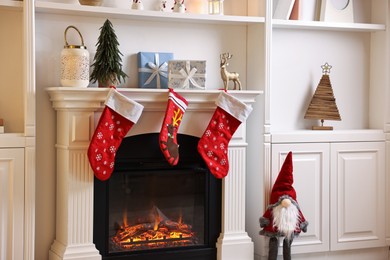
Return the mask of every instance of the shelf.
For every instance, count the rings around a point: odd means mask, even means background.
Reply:
[[[385,141],[385,135],[383,130],[377,129],[363,129],[359,130],[335,130],[331,131],[302,130],[287,132],[275,132],[271,134],[272,143],[305,143],[328,142],[349,142],[368,141],[366,140],[375,141]]]
[[[3,9],[18,9],[22,10],[23,4],[23,2],[22,1],[10,0],[0,0],[0,10]]]
[[[3,133],[1,134],[0,135],[0,148],[12,148],[25,147],[26,145],[26,139],[24,135],[20,133]]]
[[[105,100],[110,89],[108,88],[96,88],[90,87],[86,88],[72,87],[53,87],[45,89],[50,94],[50,99],[53,103],[53,107],[57,109],[68,108],[82,108],[100,107]],[[139,102],[144,105],[146,110],[151,109],[155,109],[155,107],[150,108],[150,105],[156,106],[157,103],[164,107],[165,107],[168,93],[168,89],[154,89],[132,88],[117,88],[118,92],[137,102]],[[198,90],[176,89],[175,91],[184,97],[188,101],[189,105],[187,109],[191,110],[195,107],[201,107],[206,108],[207,105],[215,108],[215,101],[221,92],[223,90]],[[231,90],[227,92],[241,101],[249,104],[254,103],[257,96],[264,93],[261,91]]]
[[[386,30],[386,26],[383,24],[378,24],[356,23],[334,23],[330,22],[312,21],[289,20],[285,20],[273,19],[273,28],[294,29],[302,29],[317,30],[340,31],[354,31],[369,32],[382,31]]]
[[[246,16],[216,15],[181,13],[164,12],[144,10],[136,10],[119,8],[95,6],[86,6],[75,4],[69,4],[46,2],[37,0],[35,3],[36,11],[39,13],[48,13],[66,15],[72,15],[96,17],[102,17],[124,19],[156,21],[170,21],[175,22],[179,21],[195,23],[222,24],[257,24],[266,22],[264,17]]]

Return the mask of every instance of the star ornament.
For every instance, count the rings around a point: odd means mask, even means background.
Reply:
[[[330,69],[333,67],[326,62],[325,64],[321,66],[323,74],[326,75],[328,75],[330,73]]]

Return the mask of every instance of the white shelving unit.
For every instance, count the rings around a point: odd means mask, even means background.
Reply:
[[[296,29],[322,30],[335,31],[344,31],[351,32],[356,31],[363,32],[367,32],[384,31],[387,27],[383,24],[379,24],[357,23],[334,23],[330,22],[312,21],[290,20],[283,20],[275,19],[271,22],[273,23],[273,28]]]
[[[367,197],[377,200],[386,196],[385,175],[390,171],[385,168],[385,143],[389,149],[388,130],[389,115],[388,102],[388,45],[389,1],[379,0],[370,2],[356,1],[356,8],[364,6],[362,10],[355,10],[355,14],[360,14],[363,18],[355,16],[356,23],[339,23],[331,22],[269,19],[267,35],[267,67],[269,71],[265,92],[265,159],[264,163],[265,207],[272,184],[277,175],[285,155],[290,151],[296,154],[294,169],[296,173],[296,188],[303,212],[309,210],[309,231],[295,240],[293,252],[300,254],[319,252],[324,256],[330,256],[334,259],[365,259],[368,255],[360,255],[352,250],[368,247],[373,249],[371,257],[381,259],[386,257],[386,239],[389,235],[388,223],[382,217],[388,209],[379,206],[364,216],[364,220],[357,216],[352,217],[343,211],[351,207],[358,207],[358,203],[351,200],[357,190],[362,190],[360,177],[368,178],[365,193]],[[321,66],[326,62],[332,65],[330,79],[342,121],[325,121],[325,125],[333,125],[335,130],[331,131],[310,131],[312,125],[318,125],[320,121],[304,119],[304,115],[322,74]],[[268,1],[267,14],[272,13],[272,1]],[[375,165],[367,176],[366,165]],[[355,161],[356,165],[365,162],[361,167],[350,168]],[[336,252],[342,250],[351,250],[343,255]],[[360,225],[360,223],[371,221],[372,225]],[[383,226],[387,226],[387,233],[384,232]]]
[[[223,15],[224,16],[216,15],[196,14],[184,13],[162,12],[158,11],[146,10],[141,11],[137,10],[110,7],[92,6],[85,6],[72,4],[56,3],[41,1],[36,1],[36,11],[40,13],[48,13],[66,15],[78,15],[82,16],[85,15],[89,17],[100,17],[104,15],[111,18],[122,19],[128,19],[146,21],[154,21],[163,22],[178,21],[194,23],[227,24],[241,24],[264,23],[265,19],[264,17],[247,16]]]
[[[5,119],[7,133],[0,137],[0,147],[20,147],[25,150],[24,192],[25,196],[24,223],[24,259],[47,259],[48,252],[55,230],[55,162],[55,115],[46,92],[46,88],[60,86],[60,53],[64,45],[63,32],[69,24],[75,25],[82,33],[92,61],[99,30],[105,19],[111,19],[119,39],[125,72],[131,77],[120,87],[133,88],[137,87],[136,53],[140,51],[173,52],[176,59],[202,59],[207,61],[206,89],[215,90],[222,87],[219,72],[219,54],[228,51],[234,55],[228,70],[239,72],[244,91],[264,91],[264,95],[258,98],[248,122],[247,138],[248,142],[246,223],[248,232],[255,244],[255,260],[259,259],[265,254],[263,240],[258,234],[258,219],[267,205],[269,190],[272,184],[274,154],[272,146],[303,149],[308,144],[322,148],[325,143],[376,143],[385,144],[387,157],[383,164],[387,162],[385,175],[389,176],[390,160],[390,119],[389,84],[390,36],[388,32],[390,12],[389,0],[355,0],[356,7],[363,18],[354,23],[337,23],[314,21],[289,21],[272,19],[273,0],[249,0],[243,1],[225,0],[225,16],[217,16],[194,14],[164,13],[150,10],[138,11],[127,8],[102,6],[98,7],[79,5],[76,0],[48,0],[22,1],[0,0],[0,33],[8,35],[7,40],[0,43],[0,58],[7,60],[16,57],[17,70],[8,65],[0,74],[5,81],[0,86],[2,93],[12,93],[0,99],[0,105],[7,102],[7,116],[0,114]],[[335,127],[335,131],[318,133],[308,130],[315,121],[303,119],[304,113],[321,75],[321,66],[325,61],[333,66],[330,76],[342,122],[325,122]],[[321,245],[320,249],[305,238],[297,242],[294,253],[319,252],[319,257],[330,256],[334,259],[343,259],[330,246],[335,240]],[[377,245],[383,242],[382,236],[381,241],[366,254],[360,254],[353,250],[346,252],[351,259],[382,257],[388,249]],[[331,222],[327,221],[313,219],[309,228],[328,228]],[[390,241],[390,223],[380,223],[386,226],[385,240]],[[390,192],[385,193],[381,186],[376,195],[385,195],[390,202]],[[314,195],[300,190],[298,195],[310,197]],[[35,241],[35,228],[41,232],[40,239]],[[380,213],[390,215],[390,206]],[[9,25],[16,28],[11,36]],[[35,148],[36,135],[40,144]],[[325,209],[325,205],[314,205],[318,208]],[[3,23],[2,17],[12,17]],[[308,183],[318,188],[318,183]],[[70,40],[79,40],[71,35]],[[377,172],[377,176],[382,176],[383,172]],[[35,167],[38,173],[35,181]]]

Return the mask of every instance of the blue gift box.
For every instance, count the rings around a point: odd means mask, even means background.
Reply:
[[[138,52],[138,80],[140,88],[162,88],[164,89],[168,88],[168,61],[173,59],[173,53],[167,53],[145,52]]]

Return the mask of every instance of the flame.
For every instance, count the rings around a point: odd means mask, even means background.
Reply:
[[[179,224],[182,224],[183,222],[182,211],[180,208],[180,213],[178,221]]]
[[[158,214],[156,217],[155,215],[155,220],[153,230],[156,231],[158,230],[159,225],[161,221],[160,217]]]
[[[127,227],[128,225],[127,218],[128,220],[127,215],[127,210],[125,207],[123,214],[123,227]]]
[[[192,226],[184,223],[181,210],[177,221],[169,220],[157,207],[153,207],[151,215],[155,218],[151,223],[142,223],[128,226],[127,210],[123,215],[123,224],[117,231],[111,240],[114,248],[119,248],[119,250],[139,250],[157,248],[161,248],[179,246],[196,245],[198,240],[195,233],[192,230]]]

